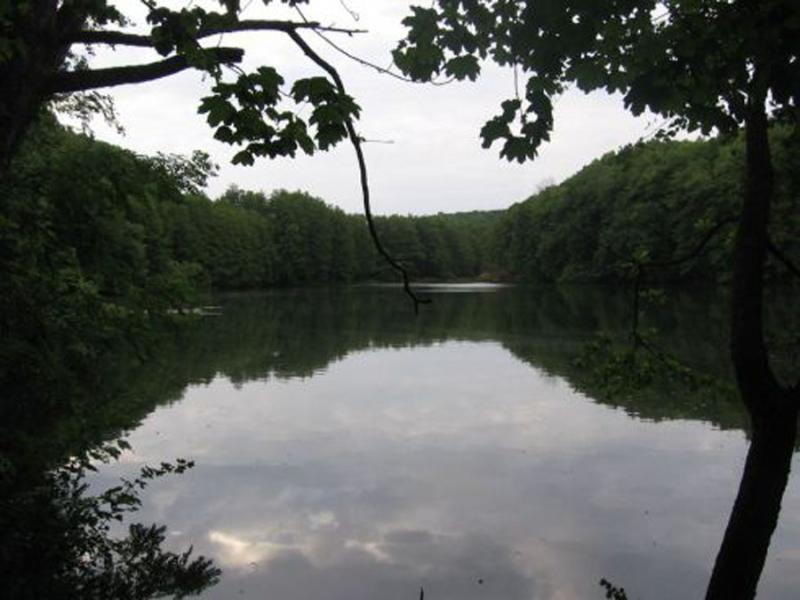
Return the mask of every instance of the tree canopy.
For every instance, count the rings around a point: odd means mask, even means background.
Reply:
[[[428,8],[414,7],[405,22],[409,33],[394,52],[395,63],[412,78],[425,81],[442,72],[458,79],[477,79],[485,59],[513,69],[523,81],[515,96],[502,102],[500,113],[484,125],[481,135],[485,148],[499,140],[503,158],[522,161],[534,157],[553,129],[553,100],[571,84],[586,92],[600,89],[621,94],[626,107],[636,115],[648,110],[664,117],[672,129],[731,132],[745,123],[749,101],[767,101],[777,116],[796,118],[800,94],[800,41],[800,20],[796,3],[789,0],[723,2],[719,0],[616,0],[595,3],[587,0],[482,2],[471,0],[440,0]]]
[[[105,98],[95,90],[123,84],[139,83],[169,76],[189,68],[204,71],[213,83],[209,94],[200,100],[199,110],[206,115],[217,139],[239,147],[232,161],[251,165],[255,156],[293,156],[299,151],[311,154],[317,150],[325,150],[348,136],[345,121],[358,117],[359,108],[353,99],[322,73],[297,79],[284,93],[285,79],[274,65],[261,65],[249,73],[238,66],[245,53],[239,46],[219,46],[209,39],[223,33],[233,34],[245,31],[276,32],[287,35],[308,55],[299,31],[322,30],[353,34],[354,30],[339,30],[304,20],[240,19],[242,8],[238,0],[219,0],[216,10],[192,4],[177,10],[153,0],[146,0],[148,32],[138,32],[118,2],[103,0],[77,0],[37,2],[27,1],[3,3],[0,14],[0,131],[4,137],[1,157],[5,164],[41,105],[64,94],[82,94],[83,104],[103,108]],[[152,49],[155,61],[111,68],[92,68],[89,51],[99,45],[115,48],[127,46]],[[264,5],[305,5],[307,0],[264,0]],[[306,117],[298,114],[297,103],[312,106]]]

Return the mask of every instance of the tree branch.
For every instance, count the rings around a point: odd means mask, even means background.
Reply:
[[[800,277],[800,268],[796,265],[772,242],[771,238],[768,238],[767,243],[768,251],[774,256],[793,274],[798,277]]]
[[[351,118],[347,116],[345,120],[345,126],[352,144],[355,151],[359,168],[364,210],[370,234],[376,249],[389,265],[402,276],[404,290],[414,303],[414,312],[418,313],[419,305],[432,303],[429,298],[419,298],[411,288],[408,272],[384,247],[376,230],[371,210],[370,195],[367,173],[366,163],[361,146],[361,139],[356,132]],[[287,31],[287,33],[303,53],[330,75],[337,87],[340,94],[346,95],[346,90],[337,70],[314,51],[293,28]]]
[[[120,45],[153,48],[153,43],[152,38],[148,35],[132,34],[121,31],[105,30],[82,30],[69,38],[69,43]]]
[[[643,266],[660,268],[671,266],[676,266],[698,257],[713,238],[726,226],[735,223],[733,216],[720,221],[707,231],[696,246],[689,252],[679,258],[661,261],[649,261],[641,264]]]
[[[645,277],[645,268],[664,268],[681,264],[698,257],[713,238],[728,225],[735,222],[733,216],[720,221],[707,231],[695,247],[689,252],[679,258],[661,261],[636,261],[633,265],[635,269],[633,288],[633,302],[631,332],[631,337],[634,343],[634,348],[641,343],[641,337],[638,331],[639,322],[641,290]]]
[[[272,31],[287,32],[299,29],[308,29],[333,33],[343,33],[349,35],[366,32],[365,30],[322,26],[319,22],[301,22],[278,20],[243,20],[224,26],[203,28],[194,36],[196,40],[220,34],[253,31]],[[70,43],[121,45],[141,47],[152,47],[153,43],[151,37],[147,35],[132,34],[121,31],[97,30],[84,30],[68,38]]]
[[[321,39],[335,50],[349,59],[361,65],[375,70],[379,73],[407,83],[440,86],[449,85],[457,80],[454,76],[443,81],[437,81],[421,82],[394,72],[391,68],[383,67],[360,57],[346,50],[341,46],[337,44],[323,33],[324,28],[312,28],[312,31]],[[294,6],[295,10],[303,20],[303,23],[312,24],[313,22],[309,21],[299,6]]]
[[[51,77],[47,86],[48,93],[66,93],[98,88],[145,82],[165,77],[193,67],[184,56],[174,56],[163,60],[139,65],[90,70],[83,70],[64,72],[60,72]],[[214,48],[205,50],[212,59],[219,64],[240,62],[244,54],[244,50],[237,48]]]

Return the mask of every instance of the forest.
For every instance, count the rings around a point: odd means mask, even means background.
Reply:
[[[146,347],[147,331],[172,311],[203,303],[208,292],[294,286],[396,281],[396,275],[375,251],[362,215],[351,215],[303,192],[276,191],[269,193],[231,188],[214,200],[201,191],[215,167],[202,155],[144,157],[72,131],[46,116],[26,141],[4,183],[0,250],[7,273],[0,281],[0,316],[4,333],[0,378],[10,397],[36,398],[35,403],[14,403],[3,410],[26,411],[34,421],[72,382],[81,387],[98,355],[120,344]],[[668,261],[691,251],[711,228],[721,224],[717,233],[693,260],[649,272],[649,283],[718,284],[729,280],[732,219],[739,207],[741,181],[737,171],[743,143],[737,138],[688,141],[652,141],[627,147],[598,159],[562,183],[542,190],[506,210],[421,216],[377,216],[376,225],[380,238],[416,281],[616,282],[631,283],[631,266],[636,257]],[[772,132],[778,187],[771,238],[796,260],[800,253],[800,217],[795,206],[800,187],[798,138],[777,126]],[[784,264],[771,258],[768,274],[775,282],[788,278]]]
[[[26,143],[6,184],[8,201],[4,206],[4,256],[19,259],[13,277],[4,284],[29,289],[32,282],[48,280],[43,271],[58,272],[63,287],[127,309],[180,306],[201,292],[394,280],[394,274],[374,249],[362,215],[351,215],[301,191],[248,191],[234,186],[213,200],[201,191],[215,168],[201,152],[191,157],[169,156],[144,157],[71,131],[46,118]],[[376,229],[387,248],[418,281],[623,282],[630,279],[630,266],[636,260],[670,261],[691,252],[712,228],[714,235],[693,260],[653,272],[650,278],[661,283],[720,283],[728,281],[733,224],[742,193],[738,167],[743,149],[741,137],[697,140],[641,142],[599,158],[559,185],[551,185],[506,210],[415,216],[377,216]],[[777,179],[776,215],[769,235],[791,258],[800,254],[800,243],[794,234],[800,225],[795,205],[800,186],[798,139],[786,128],[774,127],[771,135]],[[786,266],[772,259],[769,275],[777,281],[787,276]]]

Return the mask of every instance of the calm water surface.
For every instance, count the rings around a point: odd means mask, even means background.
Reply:
[[[426,599],[602,599],[601,576],[626,587],[632,599],[700,598],[734,497],[746,449],[745,419],[736,401],[702,399],[691,393],[639,394],[599,401],[572,361],[593,332],[622,332],[629,322],[625,297],[589,288],[573,290],[434,287],[435,302],[416,318],[397,289],[314,290],[223,297],[223,316],[204,320],[153,368],[147,394],[160,389],[162,403],[128,436],[134,450],[103,470],[96,485],[108,485],[144,465],[181,457],[197,461],[189,473],[157,481],[147,490],[138,520],[167,524],[173,548],[192,546],[224,568],[222,582],[205,593],[205,598],[416,600],[423,585]],[[724,314],[714,298],[684,295],[651,314],[667,346],[707,372],[725,376]],[[759,596],[787,600],[800,594],[800,488],[796,474],[790,483]]]

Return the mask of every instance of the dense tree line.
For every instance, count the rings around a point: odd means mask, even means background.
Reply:
[[[730,278],[730,260],[735,218],[741,208],[741,166],[744,149],[741,138],[695,141],[654,141],[629,146],[596,160],[559,185],[546,188],[525,201],[508,208],[495,232],[496,260],[506,277],[524,281],[610,282],[628,279],[635,262],[661,264],[649,272],[650,279],[665,282],[724,282]],[[800,256],[798,195],[800,190],[800,141],[787,130],[776,128],[771,133],[776,174],[776,199],[770,234],[774,243],[790,256]],[[783,277],[787,274],[780,262],[772,260],[769,266],[772,277]],[[708,236],[708,243],[697,251]]]
[[[66,130],[44,117],[26,140],[2,182],[0,218],[0,332],[4,341],[0,353],[0,383],[9,402],[3,409],[23,413],[31,407],[21,397],[35,397],[37,407],[47,406],[54,391],[63,396],[69,381],[83,387],[93,369],[87,368],[108,348],[121,342],[141,344],[151,323],[177,308],[198,302],[199,292],[314,284],[331,284],[370,280],[395,280],[396,276],[374,250],[363,216],[348,214],[304,193],[280,191],[268,195],[231,188],[214,202],[200,192],[214,168],[201,152],[189,158],[169,156],[144,157]],[[487,241],[499,212],[421,217],[379,217],[376,224],[389,249],[420,279],[474,278],[490,267]],[[42,418],[38,410],[30,419]]]
[[[174,209],[172,242],[175,257],[182,261],[198,263],[214,289],[239,289],[294,285],[341,283],[370,280],[394,280],[396,276],[374,250],[363,216],[350,215],[302,192],[277,191],[268,196],[261,192],[247,191],[232,187],[214,202],[202,195],[187,195],[182,205]],[[497,213],[465,213],[452,215],[376,217],[376,227],[387,247],[417,278],[430,279],[474,278],[490,268],[488,242]]]
[[[0,216],[0,333],[0,378],[3,413],[5,417],[42,419],[41,411],[69,394],[71,384],[83,388],[97,375],[87,366],[122,338],[142,339],[137,335],[125,336],[124,331],[145,331],[146,322],[178,302],[185,302],[196,285],[198,273],[193,265],[174,260],[166,231],[169,208],[181,201],[181,191],[175,180],[158,162],[141,159],[128,152],[65,131],[46,120],[26,142],[0,186],[3,201]]]

